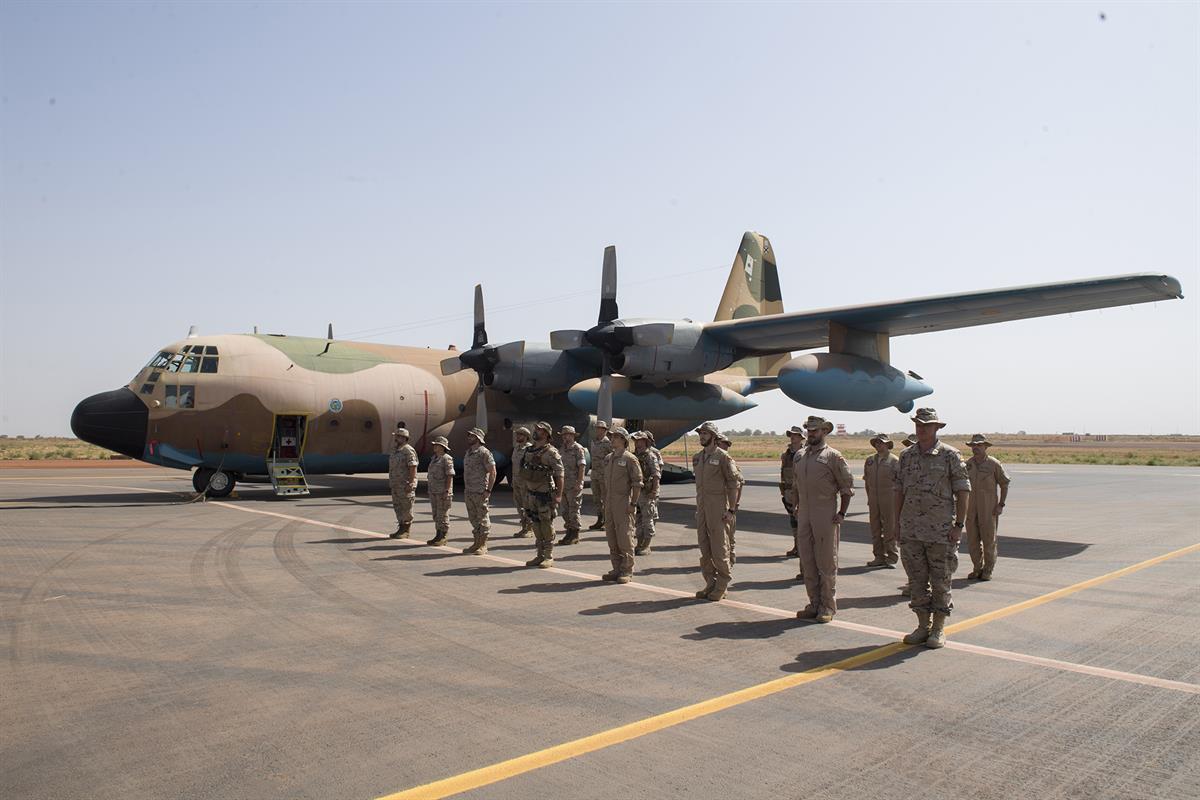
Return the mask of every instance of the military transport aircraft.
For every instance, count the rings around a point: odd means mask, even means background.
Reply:
[[[818,409],[868,411],[894,406],[903,412],[934,390],[919,375],[890,365],[889,337],[952,329],[1182,297],[1180,282],[1169,275],[1136,274],[784,314],[774,253],[766,237],[750,231],[743,236],[713,322],[619,318],[615,248],[605,249],[598,323],[589,329],[552,331],[549,342],[489,343],[481,287],[475,287],[474,333],[470,350],[442,350],[336,340],[268,334],[194,335],[165,347],[123,388],[91,396],[77,404],[70,423],[80,439],[150,463],[192,471],[196,491],[226,497],[241,477],[267,475],[280,495],[307,494],[304,474],[385,472],[392,429],[407,427],[424,464],[434,436],[447,436],[455,453],[463,452],[467,430],[476,425],[486,430],[501,470],[507,467],[511,428],[537,420],[573,425],[590,439],[596,419],[622,419],[627,427],[650,429],[663,445],[705,420],[726,418],[755,406],[752,394],[777,388],[795,402]],[[828,349],[792,358],[792,351]]]

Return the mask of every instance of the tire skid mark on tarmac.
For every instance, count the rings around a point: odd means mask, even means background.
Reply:
[[[228,564],[229,559],[236,559],[241,546],[254,534],[270,524],[269,520],[254,519],[231,528],[221,530],[202,544],[193,556],[189,569],[192,585],[198,591],[210,595],[218,594],[208,578],[208,563],[210,555],[214,555],[214,561],[219,579],[229,594],[250,600],[262,606],[261,597],[249,585],[237,564]],[[230,540],[234,540],[231,547]]]
[[[273,542],[273,548],[277,560],[293,577],[313,593],[332,603],[363,613],[388,615],[387,611],[363,600],[343,590],[331,581],[317,574],[300,556],[295,548],[294,539],[296,530],[306,525],[306,522],[290,521],[276,532]]]

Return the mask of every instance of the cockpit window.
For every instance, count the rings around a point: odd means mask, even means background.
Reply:
[[[218,370],[218,358],[214,356],[207,356],[202,360],[200,372],[205,373],[216,373]],[[209,348],[210,350],[215,348]]]
[[[210,356],[214,356],[218,355],[218,350],[217,346],[210,345],[205,347],[206,354]]]
[[[191,373],[199,371],[199,367],[200,357],[193,355],[186,355],[180,365],[179,372],[184,373]]]
[[[160,351],[150,360],[146,366],[149,368],[160,369],[166,366],[172,354],[164,351]]]
[[[183,354],[172,354],[166,368],[168,372],[173,373],[178,371],[183,358]]]
[[[177,386],[167,385],[165,388],[164,405],[167,407],[188,408],[194,408],[195,396],[195,385],[181,385]]]

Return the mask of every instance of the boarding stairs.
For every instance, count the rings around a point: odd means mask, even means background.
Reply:
[[[303,471],[298,460],[272,460],[270,467],[270,480],[277,496],[302,496],[310,493]]]

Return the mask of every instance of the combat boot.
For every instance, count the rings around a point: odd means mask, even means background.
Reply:
[[[882,558],[876,558],[866,563],[866,567],[870,568],[885,567],[887,566],[887,561]]]
[[[638,556],[648,555],[651,552],[650,539],[646,538],[640,538],[637,543],[634,553]]]
[[[390,535],[390,538],[397,539],[405,539],[409,538],[409,530],[410,526],[405,524],[399,524],[397,530]]]
[[[728,582],[719,580],[715,582],[714,586],[707,594],[707,599],[716,602],[724,599],[727,593]]]
[[[798,558],[798,548],[794,547],[786,552],[784,558]]]
[[[818,611],[815,607],[809,606],[795,613],[798,619],[815,619],[818,615]]]
[[[900,591],[901,596],[907,597],[911,597],[911,588],[908,584],[898,587]]]
[[[558,543],[559,546],[578,544],[579,540],[579,531],[566,531],[564,536]]]
[[[619,573],[615,570],[611,570],[608,572],[601,576],[602,581],[609,582],[614,582],[617,580]]]
[[[903,637],[903,643],[911,645],[916,645],[926,643],[930,635],[930,613],[927,611],[916,611],[918,619],[918,625],[916,629]]]
[[[597,517],[597,520],[587,529],[592,531],[604,529],[604,522],[603,515],[601,515]]]
[[[822,609],[815,618],[815,621],[822,624],[826,624],[832,622],[834,615],[832,612],[827,609]]]
[[[698,599],[709,599],[709,593],[715,589],[716,585],[716,581],[709,581],[704,589],[696,592],[695,597]]]
[[[990,572],[983,572],[978,575],[978,580],[986,582],[992,580],[992,576]]]
[[[519,531],[513,534],[513,538],[528,538],[534,535],[533,534],[532,530],[528,528],[522,527]]]
[[[937,649],[945,646],[944,623],[947,615],[941,612],[932,614],[932,620],[925,646],[932,649]]]
[[[437,532],[434,538],[427,541],[427,545],[436,546],[444,544],[446,540],[446,533],[442,532]]]
[[[972,571],[967,574],[966,578],[969,580],[979,579],[980,577],[981,571],[977,569],[973,569]]]

